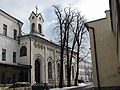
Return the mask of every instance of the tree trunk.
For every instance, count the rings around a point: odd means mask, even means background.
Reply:
[[[80,47],[78,43],[77,57],[77,69],[75,81],[75,86],[79,85],[78,84],[78,80],[79,68],[79,53]]]

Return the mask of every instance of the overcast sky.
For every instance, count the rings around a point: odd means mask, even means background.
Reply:
[[[55,27],[52,27],[54,22],[55,22],[55,17],[56,17],[54,13],[54,11],[52,5],[61,5],[63,7],[69,6],[70,5],[78,10],[85,16],[87,20],[93,20],[105,17],[105,13],[104,12],[105,10],[109,10],[109,0],[1,0],[0,3],[0,9],[4,10],[6,12],[14,17],[18,19],[24,23],[23,28],[22,28],[25,33],[29,32],[29,21],[28,19],[32,11],[35,11],[35,6],[37,5],[39,10],[37,11],[40,12],[41,12],[45,21],[44,24],[43,28],[43,32],[45,35],[45,37],[49,38],[49,41],[51,36],[52,38],[52,31],[50,34],[49,30],[50,31]]]

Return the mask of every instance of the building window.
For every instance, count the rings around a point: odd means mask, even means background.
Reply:
[[[72,79],[74,79],[74,67],[72,65]]]
[[[48,79],[52,79],[52,65],[50,61],[48,63]]]
[[[32,28],[31,32],[34,32],[35,30],[35,23],[32,23],[32,27],[31,30]]]
[[[17,37],[17,30],[14,29],[14,38],[16,41]]]
[[[7,25],[3,24],[3,35],[7,36]]]
[[[58,62],[57,69],[57,75],[59,81],[60,78],[60,64]]]
[[[16,63],[16,52],[13,52],[13,62]]]
[[[67,79],[67,65],[65,65],[65,79]]]
[[[2,61],[6,61],[6,49],[2,49]]]
[[[42,33],[41,30],[41,24],[38,24],[38,28],[40,35]]]
[[[22,46],[20,49],[20,56],[22,57],[23,56],[27,56],[27,50],[26,46]]]
[[[34,16],[32,16],[32,19],[34,19]]]

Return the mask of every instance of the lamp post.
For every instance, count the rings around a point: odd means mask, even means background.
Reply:
[[[101,90],[100,81],[99,77],[99,73],[98,62],[97,55],[96,42],[95,31],[94,27],[91,27],[87,25],[89,24],[85,23],[85,27],[89,30],[92,30],[93,36],[93,40],[94,48],[95,58],[96,70],[97,78],[98,90]]]

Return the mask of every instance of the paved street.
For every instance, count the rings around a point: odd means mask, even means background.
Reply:
[[[57,88],[53,88],[49,90],[94,90],[92,89],[93,85],[91,83],[87,83],[87,84],[82,83],[80,84],[78,85],[80,86],[73,86],[69,87]]]

